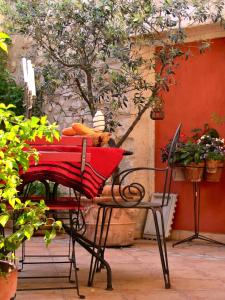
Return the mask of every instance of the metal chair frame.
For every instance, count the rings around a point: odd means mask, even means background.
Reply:
[[[30,277],[20,276],[19,279],[42,278],[68,278],[70,282],[75,282],[75,286],[70,287],[46,288],[42,288],[18,289],[18,291],[23,290],[41,290],[64,289],[76,289],[78,297],[81,299],[85,299],[85,296],[80,294],[79,287],[78,276],[77,272],[78,270],[76,261],[75,250],[75,244],[76,240],[75,235],[73,232],[74,231],[78,232],[79,230],[83,235],[85,231],[85,225],[84,218],[82,212],[80,203],[81,197],[81,192],[74,191],[76,201],[77,205],[77,208],[73,210],[69,209],[69,219],[69,225],[63,224],[64,229],[69,235],[69,248],[68,255],[55,255],[51,257],[66,257],[69,259],[65,261],[55,262],[47,262],[43,261],[35,262],[26,262],[25,259],[27,257],[50,257],[45,255],[26,255],[25,250],[25,242],[23,243],[22,248],[21,269],[22,272],[24,264],[40,264],[63,263],[70,263],[69,276],[34,276]],[[49,214],[57,211],[58,214],[60,212],[56,209],[51,211],[51,204],[57,204],[57,193],[58,183],[54,184],[52,193],[48,182],[43,180],[42,182],[45,187],[45,196],[46,204],[50,206]],[[81,181],[82,183],[84,168],[85,170],[86,158],[87,143],[86,139],[83,139],[82,144],[81,169]],[[28,198],[29,193],[30,185],[28,184],[24,192],[24,199]],[[74,268],[75,281],[72,280],[72,271]],[[81,217],[82,223],[79,222]]]
[[[89,273],[88,286],[92,286],[93,284],[95,273],[103,268],[101,262],[97,257],[101,256],[104,260],[104,256],[111,218],[113,209],[120,208],[131,208],[151,210],[153,217],[156,231],[156,235],[162,268],[165,287],[167,289],[171,287],[169,272],[169,268],[167,250],[166,244],[164,223],[162,211],[163,207],[167,205],[170,197],[173,167],[174,167],[173,155],[176,149],[176,146],[179,140],[181,124],[177,128],[172,140],[169,152],[167,166],[164,168],[154,168],[142,167],[127,169],[119,173],[114,179],[112,186],[112,201],[108,202],[102,202],[98,203],[99,207],[98,211],[96,227],[94,238],[93,250],[95,248],[97,252],[95,257],[92,256]],[[145,197],[145,189],[143,185],[137,182],[134,182],[124,186],[123,184],[127,178],[127,176],[135,172],[144,171],[158,172],[164,174],[164,183],[162,200],[161,204],[157,204],[149,202],[142,201]],[[115,194],[115,187],[119,183],[119,193],[122,200],[118,201]],[[128,191],[131,194],[135,194],[135,200],[131,200],[127,195]],[[161,235],[160,232],[158,217],[161,219]],[[97,238],[98,232],[98,225],[101,223],[100,228],[99,238]],[[106,229],[104,234],[105,223],[106,225]]]

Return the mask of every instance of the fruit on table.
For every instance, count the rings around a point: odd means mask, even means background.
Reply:
[[[62,130],[62,134],[65,135],[70,136],[74,136],[76,133],[72,127],[67,127],[69,128],[65,128]]]
[[[109,132],[102,132],[96,131],[92,128],[90,128],[84,124],[80,123],[73,123],[71,127],[66,128],[62,130],[62,134],[65,135],[73,136],[76,135],[85,135],[91,137],[95,146],[101,146],[108,143],[109,140],[111,135]]]
[[[75,132],[75,134],[80,135],[90,135],[95,133],[94,129],[90,128],[84,124],[80,123],[74,123],[73,122],[72,127]]]

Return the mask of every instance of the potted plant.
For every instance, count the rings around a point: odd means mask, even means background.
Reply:
[[[33,140],[37,137],[41,138],[43,135],[49,142],[55,137],[59,137],[55,124],[51,125],[48,124],[46,117],[37,118],[37,116],[27,120],[22,116],[16,116],[14,112],[10,110],[13,106],[11,105],[7,106],[0,102],[0,193],[0,283],[0,299],[6,300],[13,299],[16,290],[17,272],[14,263],[15,259],[13,255],[15,251],[26,239],[30,239],[34,232],[36,230],[47,222],[47,218],[45,214],[47,208],[43,200],[36,203],[29,201],[21,202],[18,196],[18,187],[21,182],[19,174],[21,170],[26,171],[29,166],[29,160],[31,156],[38,162],[38,152],[26,143]],[[60,226],[60,222],[53,222],[52,231],[46,233],[45,240],[48,244],[55,235],[56,227]],[[12,232],[4,232],[4,228],[11,219],[15,225]]]
[[[155,97],[155,101],[153,105],[152,109],[150,113],[150,118],[153,120],[163,120],[165,117],[164,107],[164,103],[163,99],[159,97]]]
[[[188,137],[182,134],[173,158],[173,162],[175,163],[174,173],[173,173],[175,181],[186,180],[195,182],[197,181],[201,181],[204,171],[204,165],[206,165],[206,181],[219,181],[221,176],[225,158],[224,155],[225,148],[224,143],[224,139],[221,139],[217,130],[208,126],[208,124],[204,124],[203,129],[199,128],[192,129],[192,136]],[[168,158],[168,151],[170,143],[169,143],[162,149],[162,161],[166,161]]]
[[[188,141],[188,142],[184,144],[177,148],[175,152],[174,162],[179,164],[180,165],[186,167],[184,168],[185,176],[186,180],[194,182],[198,182],[202,180],[205,163],[204,160],[204,147],[191,141]]]
[[[216,182],[220,181],[224,164],[224,159],[225,159],[224,155],[225,151],[224,139],[222,139],[218,137],[213,137],[209,134],[206,134],[201,137],[198,142],[200,146],[201,145],[205,147],[206,170],[206,180],[209,181],[216,181]]]

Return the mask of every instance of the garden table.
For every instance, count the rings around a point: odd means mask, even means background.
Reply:
[[[57,185],[60,184],[73,189],[78,192],[78,196],[77,200],[80,201],[81,195],[85,195],[87,198],[92,199],[101,194],[103,188],[106,180],[111,176],[119,164],[123,157],[127,152],[122,149],[105,147],[93,147],[91,139],[82,137],[63,137],[59,142],[55,141],[51,144],[41,140],[33,142],[32,146],[38,150],[39,154],[39,161],[37,165],[31,158],[29,169],[26,172],[22,171],[20,176],[23,181],[21,187],[21,191],[25,185],[35,181],[53,182]],[[111,269],[107,261],[100,255],[92,241],[84,237],[83,233],[79,233],[79,226],[71,219],[70,225],[64,224],[64,229],[70,236],[74,245],[76,241],[92,255],[99,259],[107,271],[107,289],[112,289]],[[52,202],[57,201],[57,195],[55,189],[47,198]],[[74,209],[77,209],[78,205],[74,203]],[[82,297],[79,293],[78,286],[77,289],[78,295]]]
[[[42,141],[31,144],[38,150],[40,158],[38,164],[35,164],[32,159],[29,168],[26,172],[21,172],[21,178],[23,181],[23,186],[30,182],[37,180],[49,180],[78,190],[88,198],[93,198],[101,194],[103,188],[106,180],[111,176],[119,164],[123,157],[127,152],[122,149],[105,147],[95,147],[91,146],[91,139],[85,137],[86,145],[84,150],[82,145],[83,137],[68,137],[64,136],[60,142],[55,142],[52,144],[43,144]]]

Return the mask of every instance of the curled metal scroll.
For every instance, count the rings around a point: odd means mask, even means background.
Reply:
[[[141,183],[137,182],[133,182],[126,184],[125,182],[128,176],[133,173],[135,172],[142,171],[153,171],[151,172],[158,171],[163,172],[168,171],[168,168],[149,168],[142,167],[138,168],[135,168],[127,169],[117,174],[114,179],[113,182],[111,190],[112,198],[113,200],[118,206],[123,207],[131,208],[139,206],[141,202],[144,198],[146,194],[145,189],[145,188]],[[118,190],[116,187],[118,186],[119,184],[119,193],[120,199],[118,200],[116,195]]]
[[[86,224],[84,216],[81,210],[76,210],[78,211],[73,211],[71,214],[70,220],[71,224],[70,224],[73,229],[77,232],[78,232],[82,235],[84,235],[86,231]]]

